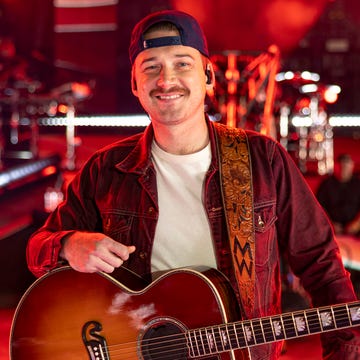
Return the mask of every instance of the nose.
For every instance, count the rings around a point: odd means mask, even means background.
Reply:
[[[158,86],[162,88],[166,88],[173,85],[175,83],[176,79],[175,73],[172,69],[164,66],[160,72],[159,77],[157,83]]]

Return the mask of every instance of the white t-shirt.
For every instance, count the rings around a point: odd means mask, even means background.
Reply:
[[[216,262],[212,238],[209,223],[203,203],[203,187],[205,175],[209,167],[211,159],[211,153],[210,144],[199,152],[187,155],[176,155],[165,152],[153,141],[152,156],[156,171],[159,211],[159,217],[156,229],[151,261],[152,271],[163,270],[194,265],[204,265],[216,268]]]

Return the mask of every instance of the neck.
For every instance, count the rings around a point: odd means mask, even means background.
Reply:
[[[340,179],[341,182],[347,182],[351,180],[352,176],[352,175],[345,174],[347,175],[342,175]]]
[[[160,148],[167,152],[178,155],[184,155],[194,153],[199,151],[206,147],[209,141],[209,137],[207,125],[205,119],[202,121],[198,121],[197,123],[190,126],[187,124],[179,124],[171,126],[165,125],[153,124],[155,140]]]

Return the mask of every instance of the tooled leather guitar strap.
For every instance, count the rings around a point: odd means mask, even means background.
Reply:
[[[255,241],[253,207],[253,195],[251,162],[247,136],[244,130],[237,128],[229,128],[220,124],[214,123],[218,136],[218,145],[220,174],[222,189],[223,203],[225,207],[225,213],[231,249],[232,257],[242,305],[246,315],[251,314],[253,310],[255,291]]]

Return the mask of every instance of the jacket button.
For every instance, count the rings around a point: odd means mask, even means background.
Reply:
[[[154,207],[149,207],[148,209],[148,213],[151,214],[153,214],[155,210]]]
[[[147,256],[146,252],[142,251],[139,253],[139,256],[141,260],[145,260]]]
[[[260,228],[264,228],[265,226],[265,224],[261,217],[262,216],[258,216],[258,225]]]

